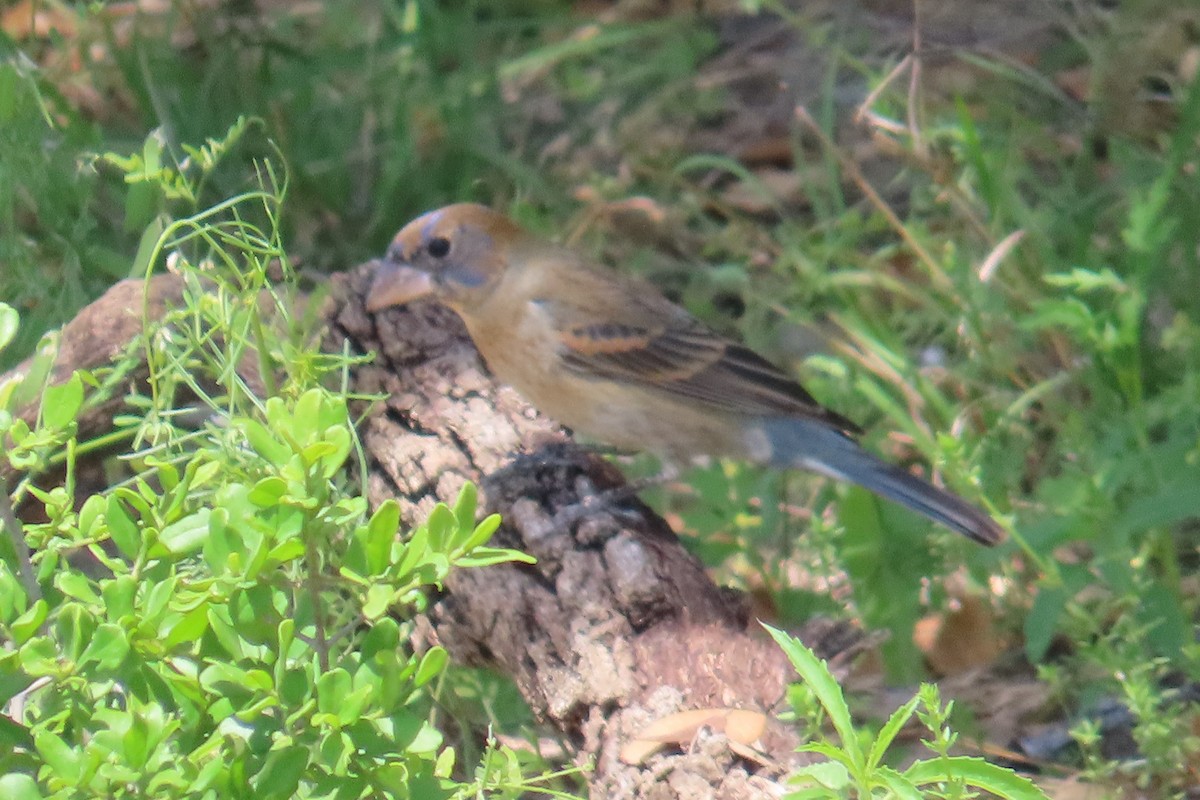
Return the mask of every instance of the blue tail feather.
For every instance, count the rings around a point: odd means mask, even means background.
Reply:
[[[898,467],[880,460],[843,433],[814,420],[790,418],[764,420],[764,430],[771,447],[770,463],[777,467],[803,468],[856,484],[883,497],[899,503],[984,545],[994,545],[1004,538],[1005,532],[988,514],[948,491],[936,487]]]

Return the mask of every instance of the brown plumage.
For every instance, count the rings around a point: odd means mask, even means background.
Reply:
[[[535,238],[503,216],[476,204],[457,204],[424,215],[405,226],[395,238],[369,293],[368,311],[431,295],[458,313],[495,376],[516,388],[539,410],[587,436],[616,447],[652,451],[680,461],[703,455],[734,457],[777,466],[804,468],[853,482],[903,504],[986,545],[1001,541],[1004,531],[988,515],[965,501],[869,454],[850,438],[859,429],[843,416],[820,406],[802,386],[747,347],[721,337],[647,284],[586,262],[572,251]]]

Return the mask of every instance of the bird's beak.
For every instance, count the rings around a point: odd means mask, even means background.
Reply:
[[[386,307],[404,304],[431,294],[434,288],[429,274],[402,263],[391,261],[384,261],[378,269],[367,296],[365,307],[368,312],[375,312]]]

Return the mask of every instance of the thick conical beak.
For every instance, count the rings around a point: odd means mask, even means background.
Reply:
[[[429,274],[407,265],[385,260],[378,269],[369,291],[365,306],[367,311],[372,312],[391,306],[404,304],[428,295],[433,292],[433,285]]]

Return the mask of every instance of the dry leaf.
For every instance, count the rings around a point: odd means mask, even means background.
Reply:
[[[992,662],[1003,649],[1003,644],[994,624],[992,609],[977,597],[968,594],[959,600],[959,607],[943,615],[930,615],[919,621],[913,632],[913,641],[926,657],[934,671],[941,675],[954,675]]]
[[[623,762],[629,764],[639,764],[667,744],[681,745],[693,740],[702,728],[708,727],[727,736],[731,742],[731,749],[746,758],[761,763],[763,758],[752,750],[753,756],[746,755],[734,745],[746,747],[758,740],[766,729],[767,716],[761,712],[739,709],[708,708],[678,712],[659,719],[646,726],[637,736],[622,747],[620,757]]]

